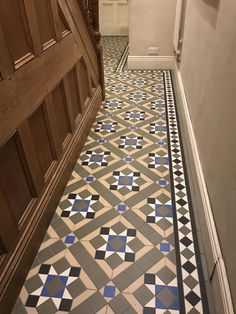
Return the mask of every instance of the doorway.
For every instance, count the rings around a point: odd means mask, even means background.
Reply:
[[[102,36],[128,36],[129,30],[128,7],[128,0],[100,0],[99,2],[100,20],[100,31]]]

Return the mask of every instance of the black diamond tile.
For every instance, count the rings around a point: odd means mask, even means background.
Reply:
[[[186,297],[186,298],[189,302],[191,305],[196,306],[199,302],[201,299],[195,292],[192,291],[188,293]]]
[[[181,199],[177,201],[178,204],[182,206],[185,206],[187,203],[185,200]]]
[[[184,216],[182,216],[179,220],[182,224],[187,225],[185,224],[189,223],[189,219]]]
[[[179,241],[181,241],[181,243],[183,243],[187,248],[192,242],[189,238],[185,237]]]
[[[190,274],[196,269],[196,266],[195,266],[189,261],[185,263],[182,267]]]

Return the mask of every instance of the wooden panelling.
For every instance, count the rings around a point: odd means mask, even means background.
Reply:
[[[48,94],[48,90],[53,89],[58,82],[62,79],[75,64],[81,56],[81,53],[74,41],[72,34],[70,34],[62,39],[60,42],[44,52],[39,58],[36,58],[17,71],[8,79],[0,81],[0,93],[1,97],[0,116],[0,145],[10,135],[26,116],[33,112],[36,107]]]
[[[51,9],[50,0],[42,0],[38,1],[35,1],[36,10],[37,14],[37,18],[39,26],[41,40],[44,46],[44,48],[47,48],[48,44],[55,42],[56,37],[55,33],[54,28],[52,13]]]
[[[69,89],[71,100],[72,107],[74,120],[76,121],[78,115],[82,113],[82,109],[80,99],[78,87],[78,80],[77,75],[76,68],[73,68],[73,70],[69,72],[68,77],[68,81]]]
[[[86,106],[88,102],[87,101],[91,94],[91,88],[88,73],[87,66],[83,58],[82,57],[77,65],[77,70],[79,83],[80,101],[83,106]]]
[[[27,207],[33,198],[31,190],[29,181],[26,175],[26,170],[24,165],[23,154],[19,146],[16,134],[8,140],[8,141],[0,150],[0,183],[2,187],[4,195],[7,200],[9,207],[13,214],[17,222],[19,222],[23,215]]]
[[[44,180],[41,168],[39,162],[34,143],[28,119],[25,119],[18,128],[18,135],[20,140],[21,146],[24,152],[24,156],[26,161],[27,167],[27,172],[29,181],[31,184],[31,189],[34,197],[35,197],[39,196],[40,192],[41,192],[44,185]]]
[[[45,103],[42,103],[34,112],[29,118],[29,122],[33,140],[39,161],[41,170],[44,176],[45,176],[48,171],[54,160],[53,148],[52,147],[50,141],[50,136],[45,115],[45,113],[44,109]]]
[[[60,32],[63,34],[67,33],[70,29],[68,24],[63,13],[62,14],[61,8],[58,7],[59,19],[59,26],[58,24]]]
[[[46,230],[47,225],[60,199],[73,167],[85,141],[102,99],[101,88],[99,84],[100,60],[91,32],[87,29],[86,12],[82,11],[76,0],[0,0],[0,208],[1,212],[0,231],[0,313],[9,313],[34,257]]]
[[[0,19],[0,48],[1,46],[0,53],[0,80],[4,78],[14,71],[14,63],[11,58],[8,44],[7,43],[6,38],[2,24]]]
[[[7,43],[9,48],[10,53],[13,60],[16,64],[24,59],[28,59],[31,58],[33,50],[32,46],[32,42],[29,34],[30,34],[24,6],[23,1],[13,0],[10,1],[0,0],[0,16]]]
[[[17,239],[19,232],[16,221],[14,219],[5,199],[1,187],[0,189],[0,199],[1,217],[1,221],[0,236],[2,244],[1,246],[2,250],[2,253],[7,253],[12,247],[15,243]]]
[[[63,83],[60,83],[52,92],[52,98],[55,118],[60,142],[63,145],[66,139],[66,138],[70,131],[68,120],[69,120],[67,107]]]

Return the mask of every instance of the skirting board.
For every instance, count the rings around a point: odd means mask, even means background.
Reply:
[[[222,301],[224,308],[224,314],[233,314],[234,312],[233,305],[230,288],[225,265],[223,256],[221,251],[220,244],[217,232],[209,197],[204,177],[200,159],[195,137],[188,106],[181,74],[176,65],[175,70],[176,76],[184,113],[189,137],[191,145],[191,149],[194,157],[194,165],[196,169],[197,177],[198,182],[205,216],[208,232],[210,239],[211,247],[215,262],[217,275],[220,283],[220,287],[219,287],[222,297]]]
[[[148,70],[161,69],[174,69],[175,67],[176,57],[174,56],[129,56],[128,59],[128,69],[131,70],[139,69],[144,70],[144,69]]]

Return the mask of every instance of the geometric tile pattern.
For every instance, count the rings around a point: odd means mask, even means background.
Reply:
[[[79,277],[81,269],[80,267],[71,267],[59,274],[56,271],[52,265],[42,264],[40,268],[38,273],[40,278],[42,282],[42,286],[30,294],[26,302],[26,307],[36,307],[40,305],[50,299],[53,301],[58,310],[63,311],[70,311],[72,303],[72,297],[68,291],[67,286],[77,279]]]
[[[118,234],[110,228],[101,228],[100,233],[100,234],[105,241],[105,244],[98,248],[96,252],[95,258],[98,259],[105,259],[110,256],[116,253],[125,261],[127,261],[134,262],[135,258],[135,255],[133,251],[129,246],[129,242],[133,240],[135,238],[136,234],[136,230],[134,229],[128,229]]]
[[[149,71],[140,70],[128,71],[123,69],[128,55],[128,37],[102,37],[106,88],[106,99],[101,107],[65,190],[14,308],[13,314],[38,313],[95,313],[106,314],[118,313],[204,314],[208,312],[202,276],[190,199],[178,125],[175,100],[170,71],[163,70]]]
[[[93,151],[87,151],[86,153],[86,157],[87,157],[82,163],[82,165],[91,165],[95,163],[102,166],[107,166],[108,164],[108,162],[105,157],[110,155],[110,152],[104,152],[100,153],[100,154]]]
[[[150,290],[154,297],[145,305],[144,309],[144,313],[153,313],[151,312],[158,313],[162,310],[162,313],[168,313],[171,309],[171,313],[179,313],[180,308],[179,301],[179,295],[176,277],[174,275],[172,280],[167,284],[161,280],[160,275],[151,274],[147,273],[144,278],[145,286]],[[165,277],[164,281],[167,279]]]
[[[93,195],[86,198],[82,198],[77,194],[72,193],[68,195],[68,200],[71,204],[71,206],[63,210],[61,214],[61,217],[70,217],[74,215],[78,212],[79,212],[86,218],[93,219],[95,215],[95,211],[92,209],[91,205],[95,203],[99,200],[99,195]]]
[[[127,174],[126,174],[121,171],[114,171],[113,174],[114,179],[115,177],[115,182],[110,186],[110,190],[118,190],[123,188],[124,187],[125,187],[130,190],[135,191],[139,191],[139,186],[137,182],[135,181],[140,178],[140,174],[139,172],[135,172]]]

